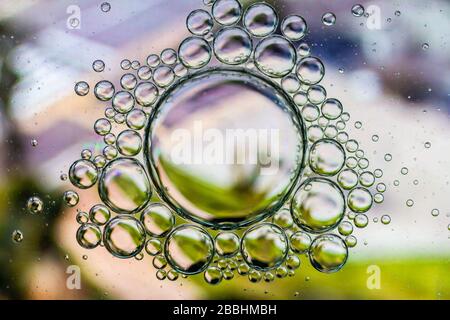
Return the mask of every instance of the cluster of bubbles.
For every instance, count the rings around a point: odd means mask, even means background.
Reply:
[[[327,96],[326,89],[319,84],[325,74],[325,66],[319,58],[312,56],[308,44],[302,41],[308,30],[306,22],[302,16],[291,15],[281,19],[273,8],[265,3],[254,3],[244,10],[238,0],[203,1],[209,8],[195,10],[187,16],[186,27],[192,35],[182,41],[177,51],[170,49],[163,50],[160,55],[150,54],[143,65],[138,61],[122,60],[121,67],[125,72],[120,80],[120,88],[115,87],[111,81],[103,80],[94,85],[93,93],[97,99],[108,103],[104,116],[95,122],[94,131],[103,138],[106,145],[101,154],[94,155],[88,150],[82,150],[80,158],[71,165],[68,176],[72,184],[80,190],[97,186],[102,203],[93,205],[88,213],[79,211],[76,218],[80,225],[76,235],[77,241],[83,248],[92,249],[102,245],[115,257],[143,259],[144,253],[152,257],[158,279],[176,280],[180,275],[184,277],[202,273],[206,282],[213,284],[232,279],[237,275],[246,276],[252,282],[267,281],[294,275],[301,263],[300,256],[306,256],[314,268],[323,273],[336,272],[344,266],[348,258],[348,249],[357,245],[357,240],[353,233],[354,227],[363,228],[370,222],[367,213],[375,203],[382,203],[386,186],[378,181],[384,173],[379,169],[369,170],[369,161],[356,140],[350,138],[345,130],[349,123],[350,117],[339,100]],[[149,125],[153,108],[169,89],[208,65],[212,60],[226,68],[237,66],[265,78],[286,93],[305,121],[307,144],[305,158],[306,165],[294,191],[281,209],[257,223],[236,230],[219,230],[188,222],[160,197],[162,202],[151,201],[154,191],[153,178],[138,159],[144,148],[143,130]],[[64,193],[64,202],[71,207],[76,206],[80,200],[76,191],[69,190]],[[83,96],[89,94],[90,86],[84,80],[75,84],[76,95]],[[324,25],[333,25],[337,19],[333,13],[325,13],[322,18]],[[94,71],[100,72],[106,67],[103,61],[97,59],[93,64]],[[29,211],[43,210],[39,201],[30,200]],[[356,4],[351,11],[356,16],[364,15],[364,7]],[[387,214],[381,218],[383,224],[389,224],[391,218]],[[280,26],[280,34],[275,34]]]

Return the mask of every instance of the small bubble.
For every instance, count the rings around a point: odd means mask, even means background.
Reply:
[[[396,10],[394,14],[396,15],[394,16],[400,16],[401,15],[401,11],[397,10],[397,12]]]
[[[31,141],[31,145],[34,147],[36,147],[38,145],[38,141],[36,139],[32,139]]]
[[[379,136],[377,135],[373,135],[372,138],[373,143],[374,142],[378,142],[379,140]]]
[[[111,8],[111,6],[109,2],[103,2],[100,7],[102,12],[109,12]]]
[[[435,208],[436,209],[432,209],[431,211],[431,215],[435,217],[437,217],[440,213],[440,211],[439,210]]]
[[[84,81],[81,81],[76,83],[74,89],[76,94],[80,96],[84,96],[88,94],[90,89],[89,85],[88,83]]]
[[[390,223],[391,221],[391,219],[389,215],[383,215],[381,218],[381,222],[386,225]]]
[[[408,199],[406,202],[406,204],[408,207],[412,207],[414,205],[414,201],[412,199]]]
[[[404,167],[402,168],[401,169],[401,174],[405,175],[408,174],[408,170],[409,172],[408,168]]]
[[[387,161],[388,162],[392,160],[392,155],[390,154],[385,154],[384,158],[386,162]]]
[[[322,19],[322,23],[327,26],[331,26],[335,24],[336,22],[336,17],[334,13],[329,12],[324,14],[323,13]]]
[[[431,147],[431,143],[429,142],[425,142],[424,145],[424,147],[428,149],[429,148]]]
[[[369,221],[367,216],[364,214],[357,214],[355,217],[354,222],[356,227],[361,228],[363,228],[367,226]]]
[[[360,121],[356,121],[358,122],[354,122],[356,123],[354,124],[356,129],[361,129],[362,127],[362,123]]]
[[[11,236],[13,241],[13,242],[17,243],[21,243],[22,242],[24,237],[22,231],[18,230],[14,230]]]
[[[63,196],[64,201],[68,207],[73,207],[78,204],[79,200],[79,196],[75,191],[69,190],[65,192]]]
[[[95,60],[92,65],[93,70],[97,72],[101,72],[104,71],[105,67],[105,65],[104,61],[100,60]]]
[[[423,43],[422,46],[423,51],[424,50],[428,50],[429,48],[429,44],[427,43]]]
[[[120,65],[123,70],[127,70],[130,69],[131,65],[131,64],[130,60],[126,59],[125,59],[121,61]]]
[[[39,197],[33,196],[34,197],[30,197],[27,202],[27,210],[32,214],[37,214],[42,213],[44,207],[44,203],[43,202]]]
[[[365,10],[363,6],[360,4],[354,4],[351,10],[352,14],[356,17],[360,17],[364,15]]]

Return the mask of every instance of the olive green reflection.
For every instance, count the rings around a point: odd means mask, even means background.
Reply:
[[[277,211],[286,200],[300,175],[303,163],[305,138],[302,120],[290,98],[277,86],[248,72],[232,70],[208,70],[182,81],[167,91],[152,114],[146,137],[146,156],[152,179],[160,195],[176,212],[189,219],[207,226],[222,229],[233,229],[256,222]]]

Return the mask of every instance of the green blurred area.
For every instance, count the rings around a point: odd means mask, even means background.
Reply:
[[[61,244],[55,236],[60,217],[65,215],[61,201],[61,190],[48,190],[23,162],[23,144],[24,139],[11,118],[9,108],[12,90],[18,79],[4,59],[17,43],[19,35],[15,39],[7,42],[3,40],[0,49],[0,105],[3,121],[7,130],[2,142],[1,156],[6,163],[7,171],[2,173],[0,184],[0,299],[48,298],[48,292],[30,295],[30,291],[39,292],[40,288],[32,287],[31,270],[49,260],[53,262],[54,269],[40,269],[40,273],[46,273],[49,278],[59,276],[64,281],[66,277],[66,266],[75,263],[81,266],[83,272],[90,273],[83,269],[83,261],[81,256],[66,258],[70,251]],[[352,259],[350,250],[350,259],[342,270],[334,274],[323,274],[314,270],[305,256],[301,256],[302,264],[295,276],[276,280],[272,283],[251,284],[247,278],[236,274],[232,281],[223,280],[218,286],[207,285],[201,274],[182,281],[197,287],[201,298],[208,299],[450,299],[450,252],[443,251],[441,256],[426,256],[403,255],[396,258]],[[76,296],[67,295],[66,291],[55,292],[50,298],[113,299],[119,297],[107,294],[114,285],[114,277],[109,284],[98,280],[95,274],[88,274],[83,280],[83,290]],[[234,194],[241,190],[219,190],[213,186],[204,187],[198,180],[186,186],[184,191],[194,197],[207,195],[211,202],[206,204],[212,208],[218,204],[229,206],[233,209],[234,204],[227,199],[227,193]],[[26,200],[33,195],[44,195],[45,209],[43,215],[32,215],[26,212]],[[380,273],[380,288],[370,289],[371,266],[378,266]],[[11,236],[14,230],[21,230],[25,239],[19,244],[12,241]],[[181,172],[172,171],[177,179],[184,180],[188,178]],[[148,271],[154,276],[155,271],[146,259]],[[265,195],[254,194],[252,196],[256,202]],[[66,234],[71,239],[75,243],[75,234]],[[0,26],[0,34],[9,33]],[[156,286],[147,290],[158,290],[160,286]],[[110,265],[102,265],[103,268],[114,268]],[[116,277],[128,277],[124,273]]]

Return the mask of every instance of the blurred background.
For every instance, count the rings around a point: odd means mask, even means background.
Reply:
[[[359,244],[350,251],[349,261],[341,271],[331,275],[321,274],[310,267],[306,258],[302,257],[302,266],[294,278],[278,279],[272,283],[251,284],[245,277],[213,286],[207,285],[200,276],[171,282],[157,280],[149,256],[140,261],[116,259],[100,247],[88,253],[76,243],[76,211],[61,204],[61,193],[72,186],[59,178],[86,147],[98,154],[104,148],[103,140],[95,134],[92,127],[95,120],[104,113],[104,105],[91,96],[80,99],[72,90],[76,81],[85,80],[92,86],[101,79],[119,79],[121,59],[145,61],[146,56],[168,47],[177,48],[180,41],[188,34],[184,21],[191,10],[203,7],[203,0],[109,0],[110,10],[105,12],[100,8],[104,1],[88,0],[1,0],[0,7],[0,299],[7,299],[296,299],[450,299],[450,293],[450,116],[450,1],[370,1],[284,0],[267,1],[276,7],[281,17],[291,14],[300,14],[307,20],[310,32],[304,40],[311,46],[312,54],[321,58],[327,68],[323,84],[329,96],[339,98],[352,117],[347,132],[359,141],[374,169],[382,169],[387,189],[384,202],[371,210],[369,227],[354,231]],[[26,200],[33,195],[40,196],[46,206],[43,215],[30,215],[26,209]],[[73,265],[81,269],[81,289],[70,290],[65,284]],[[78,209],[86,211],[98,199],[95,190],[81,192]],[[369,17],[354,17],[350,10],[358,2],[373,14]],[[374,268],[380,272],[380,289],[366,285]],[[326,11],[336,14],[336,23],[332,27],[322,24],[321,17]],[[100,74],[92,71],[92,62],[97,59],[105,60],[106,70]],[[388,226],[371,220],[386,214],[393,220]],[[19,244],[11,240],[14,229],[23,232],[23,239]],[[353,125],[357,120],[363,124],[359,130]],[[392,161],[384,161],[387,153],[392,155]],[[409,168],[407,174],[400,173],[403,167]],[[440,210],[438,215],[431,213],[434,208]],[[405,203],[412,199],[412,207]]]

